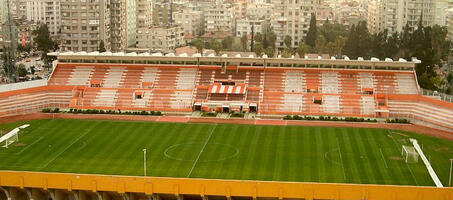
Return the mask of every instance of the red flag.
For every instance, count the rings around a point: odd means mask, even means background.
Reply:
[[[26,46],[26,42],[25,33],[22,33],[22,47],[25,47]]]

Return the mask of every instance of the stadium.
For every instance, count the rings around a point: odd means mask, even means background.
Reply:
[[[315,200],[375,200],[382,199],[453,200],[453,190],[450,186],[453,151],[453,103],[444,98],[424,96],[417,82],[415,68],[419,60],[359,60],[318,58],[312,59],[227,56],[175,55],[97,52],[49,53],[56,58],[51,76],[47,79],[0,86],[0,160],[0,199],[69,200],[149,199],[158,200],[206,199]]]

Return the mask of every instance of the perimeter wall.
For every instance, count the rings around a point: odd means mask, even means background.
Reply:
[[[394,186],[318,183],[275,182],[202,179],[142,177],[96,175],[26,172],[0,171],[0,186],[6,197],[10,199],[33,199],[40,200],[49,197],[56,200],[67,199],[179,199],[189,198],[194,199],[237,199],[241,198],[256,199],[260,198],[273,199],[301,199],[312,200],[316,199],[335,200],[345,199],[350,200],[453,200],[453,188],[418,187],[412,186]],[[32,195],[40,192],[44,195]],[[66,195],[55,195],[62,192]]]

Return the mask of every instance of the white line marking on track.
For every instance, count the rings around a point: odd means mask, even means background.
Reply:
[[[217,126],[217,124],[215,124],[215,127],[211,130],[210,134],[207,139],[199,154],[198,155],[198,156],[194,162],[194,163],[187,176],[187,178],[189,178],[193,170],[198,162],[199,159],[210,139],[213,133]]]
[[[384,161],[386,167],[388,170],[388,165],[387,164],[384,156],[381,148],[379,149],[380,151],[380,155],[381,153],[382,158]]]
[[[44,138],[42,135],[39,139],[34,141],[34,142],[27,146],[23,149],[20,151],[14,154],[19,155],[20,154],[31,146],[38,142]]]
[[[338,137],[336,138],[339,152],[341,163],[342,168],[343,170],[344,180],[346,180],[346,175],[344,166],[342,157],[341,150],[339,142]]]
[[[51,163],[63,153],[65,152],[73,145],[77,142],[83,137],[89,133],[92,129],[91,127],[90,129],[85,132],[85,133],[80,136],[73,142],[69,145],[62,151],[53,158],[42,167],[40,168],[42,169],[46,167]]]

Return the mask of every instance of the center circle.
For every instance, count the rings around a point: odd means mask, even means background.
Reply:
[[[223,161],[234,157],[238,155],[239,151],[237,148],[227,144],[215,143],[209,143],[205,144],[201,143],[183,143],[179,144],[176,144],[169,147],[164,151],[164,155],[168,158],[175,160],[182,161],[189,161],[206,162]],[[208,153],[218,152],[211,156],[207,156]]]

